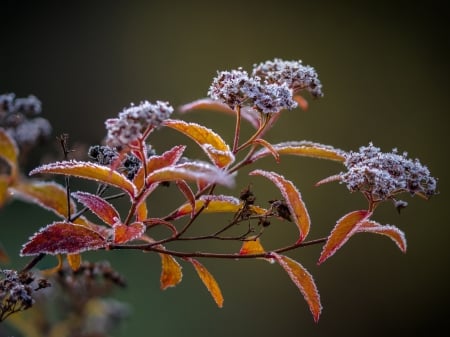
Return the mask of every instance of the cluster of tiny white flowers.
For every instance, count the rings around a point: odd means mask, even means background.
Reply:
[[[173,107],[167,102],[157,101],[155,105],[147,101],[145,101],[136,106],[132,105],[125,109],[119,114],[118,118],[113,118],[105,120],[105,124],[107,131],[106,143],[110,146],[116,147],[118,146],[127,145],[136,140],[139,139],[148,128],[158,128],[165,120],[169,118],[173,111]]]
[[[370,193],[375,200],[386,200],[401,192],[408,192],[412,195],[421,194],[427,197],[431,196],[437,193],[437,180],[431,176],[428,168],[420,163],[418,159],[413,160],[407,158],[407,153],[399,155],[395,149],[390,153],[382,153],[379,148],[370,143],[368,147],[361,147],[358,152],[351,152],[346,155],[345,165],[349,171],[340,174],[340,180],[345,183],[350,191],[360,191]]]
[[[270,83],[275,83],[280,84],[284,83],[295,92],[304,89],[310,92],[315,97],[323,97],[322,86],[317,73],[313,67],[303,65],[301,60],[295,61],[287,61],[277,58],[272,61],[267,61],[254,66],[252,75],[260,77],[261,79]]]

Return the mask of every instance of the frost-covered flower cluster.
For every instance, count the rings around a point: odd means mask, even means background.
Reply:
[[[167,102],[158,101],[154,104],[147,101],[143,101],[138,105],[132,105],[120,112],[118,118],[112,118],[105,121],[107,132],[106,143],[110,146],[115,147],[128,145],[132,142],[142,137],[144,132],[151,129],[159,127],[165,120],[169,118],[173,111],[173,107]]]
[[[370,143],[368,146],[359,148],[359,152],[351,152],[346,155],[345,165],[349,171],[340,174],[340,180],[345,183],[350,191],[360,191],[369,193],[374,200],[379,201],[388,199],[399,193],[408,192],[413,195],[418,194],[428,197],[437,194],[437,180],[431,176],[428,168],[420,163],[418,159],[413,160],[407,158],[407,153],[398,154],[396,148],[390,153],[382,153],[379,148]]]
[[[52,128],[48,120],[39,116],[42,111],[41,101],[36,97],[32,95],[24,98],[16,98],[15,94],[11,93],[8,94],[0,95],[0,127],[4,128],[9,135],[15,140],[19,147],[24,151],[24,147],[29,148],[46,139],[51,135]]]
[[[285,84],[295,92],[304,89],[310,92],[315,97],[322,97],[323,95],[321,82],[318,78],[318,75],[314,68],[310,66],[304,66],[301,60],[295,61],[287,61],[277,58],[272,61],[267,61],[254,66],[252,76],[258,76],[263,80],[269,83]]]
[[[322,96],[321,85],[316,72],[312,67],[302,65],[300,61],[283,61],[278,58],[273,61],[268,61],[259,65],[255,65],[251,77],[246,71],[241,68],[230,71],[220,71],[214,79],[209,89],[208,94],[212,99],[221,101],[229,106],[233,109],[237,106],[241,106],[245,103],[264,114],[276,113],[283,109],[292,109],[297,107],[297,102],[293,99],[294,92],[304,89],[308,90],[316,97]]]

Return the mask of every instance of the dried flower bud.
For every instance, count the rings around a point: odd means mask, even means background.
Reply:
[[[349,171],[340,174],[341,181],[345,183],[350,191],[358,191],[367,192],[371,194],[374,200],[379,201],[391,198],[395,195],[404,192],[408,192],[413,195],[420,194],[427,197],[437,194],[437,180],[431,176],[427,167],[422,165],[418,159],[412,160],[407,158],[407,154],[399,155],[395,149],[390,153],[382,153],[379,148],[375,147],[371,143],[366,147],[361,147],[358,152],[351,152],[346,155],[345,165]]]

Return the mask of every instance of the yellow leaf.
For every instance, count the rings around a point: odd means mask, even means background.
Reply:
[[[166,120],[165,125],[182,133],[194,140],[203,149],[210,159],[217,167],[221,168],[229,166],[234,160],[234,156],[225,142],[219,135],[210,129],[196,123],[189,123],[178,120]]]
[[[10,182],[10,177],[5,175],[0,175],[0,207],[2,207],[8,199],[9,197],[9,193],[8,189]]]
[[[209,272],[201,263],[194,259],[188,258],[187,260],[192,263],[200,278],[218,306],[220,308],[222,308],[224,299],[218,284],[213,276]]]
[[[17,159],[19,151],[15,142],[5,131],[3,128],[0,128],[0,158],[4,159],[10,166],[11,170],[11,176],[15,179],[17,172]]]
[[[71,160],[72,161],[57,162],[41,166],[34,169],[30,172],[30,175],[47,173],[54,174],[60,174],[92,180],[117,187],[127,192],[130,196],[134,197],[136,194],[136,186],[122,174],[107,167],[94,163]]]
[[[53,182],[32,181],[30,182],[25,182],[17,184],[10,189],[14,194],[14,196],[26,201],[37,204],[44,208],[53,212],[61,218],[67,218],[69,213],[67,207],[67,198],[66,189],[62,186]],[[76,205],[71,198],[70,201],[70,213],[72,214],[76,212]]]
[[[315,322],[317,322],[321,313],[322,307],[318,290],[316,286],[312,276],[301,264],[294,260],[286,256],[272,253],[276,260],[284,269],[287,273],[291,279],[301,292],[305,299],[308,305],[313,316]]]
[[[260,242],[259,238],[257,238],[254,240],[245,241],[242,246],[239,252],[240,255],[244,255],[261,254],[265,253],[265,251]]]
[[[81,254],[67,254],[67,260],[69,265],[73,271],[77,271],[79,268],[81,264],[82,258],[81,259]]]
[[[162,291],[169,287],[173,287],[180,283],[182,279],[182,269],[178,262],[171,256],[167,254],[160,253],[162,267],[160,281]]]
[[[340,248],[345,244],[348,240],[358,229],[358,227],[370,217],[372,213],[366,210],[357,210],[359,211],[354,211],[347,214],[337,221],[337,222],[326,242],[319,258],[318,264],[320,264],[333,255]]]
[[[345,162],[345,152],[327,145],[312,142],[300,141],[292,141],[272,145],[273,149],[280,155],[291,155],[311,157],[321,159],[334,160],[332,161]],[[257,152],[251,157],[250,161],[253,162],[272,153],[272,151],[266,148]]]

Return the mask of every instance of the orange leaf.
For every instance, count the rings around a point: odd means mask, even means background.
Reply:
[[[94,250],[106,247],[107,243],[106,239],[96,232],[84,226],[66,222],[54,222],[33,235],[27,243],[23,247],[20,253],[23,256],[39,255],[41,253],[53,255],[62,254],[74,254],[89,250]]]
[[[138,221],[142,221],[148,218],[148,211],[147,206],[145,198],[142,202],[139,203],[136,209],[136,220]]]
[[[240,255],[244,255],[261,254],[265,253],[265,251],[260,242],[259,238],[257,238],[254,240],[245,241],[242,246],[239,252]]]
[[[140,169],[137,173],[133,181],[139,190],[143,188],[145,180],[144,174],[146,173],[148,174],[158,169],[172,165],[176,164],[182,156],[186,147],[187,146],[180,145],[176,146],[160,155],[155,155],[150,157],[147,161],[146,170],[142,167]]]
[[[114,206],[102,198],[96,195],[86,192],[82,192],[81,191],[72,193],[72,196],[88,208],[103,221],[107,224],[111,226],[115,224],[120,220],[120,216]]]
[[[0,242],[0,263],[1,263],[5,264],[9,262],[9,258],[6,252]]]
[[[288,274],[291,279],[301,292],[305,299],[308,305],[313,316],[315,322],[317,322],[321,313],[322,307],[318,290],[316,286],[312,276],[301,264],[294,260],[286,256],[277,254],[275,253],[271,253],[275,258],[277,262],[281,265]]]
[[[274,157],[277,163],[279,163],[280,159],[279,153],[277,151],[271,144],[263,139],[255,139],[253,142],[261,145]]]
[[[147,184],[148,186],[154,183],[159,183],[165,181],[185,180],[198,181],[206,181],[210,183],[216,183],[231,187],[234,185],[234,181],[233,176],[230,175],[216,167],[206,163],[200,162],[188,162],[184,163],[162,168],[150,173],[147,178]]]
[[[361,224],[358,228],[357,232],[367,232],[379,234],[384,235],[388,237],[393,240],[402,252],[404,253],[406,252],[407,244],[406,239],[404,233],[400,229],[395,226],[389,225],[382,225],[374,221],[366,221]]]
[[[182,279],[182,269],[178,262],[175,259],[175,258],[167,254],[160,253],[162,268],[160,280],[161,288],[163,291],[169,287],[173,287],[180,283]]]
[[[82,259],[80,254],[76,253],[78,254],[67,254],[67,260],[69,265],[73,271],[77,271],[79,268],[81,264]]]
[[[301,109],[305,111],[307,110],[309,105],[307,100],[302,96],[298,95],[294,95],[293,98],[298,104]]]
[[[131,241],[140,237],[145,233],[146,227],[143,223],[139,222],[135,222],[127,226],[123,224],[118,224],[114,226],[114,243],[118,244],[122,244]]]
[[[227,113],[227,114],[236,115],[236,112],[232,109],[226,104],[219,101],[207,98],[203,98],[184,105],[180,107],[180,112],[185,113],[189,112],[193,110],[208,110]],[[243,107],[241,110],[241,116],[246,120],[252,124],[256,129],[259,127],[259,112],[251,108]]]
[[[186,260],[192,263],[200,278],[212,296],[219,308],[222,308],[223,304],[223,297],[220,289],[215,279],[209,272],[201,263],[196,260],[191,258],[187,258]]]
[[[0,207],[1,207],[5,204],[9,197],[9,193],[8,189],[10,182],[10,177],[5,175],[0,175]]]
[[[187,183],[183,180],[177,180],[176,182],[177,186],[179,189],[183,194],[189,203],[191,207],[192,211],[191,212],[191,216],[194,216],[195,205],[196,199],[195,201],[195,196],[192,190]]]
[[[67,206],[67,198],[66,189],[62,186],[54,182],[31,181],[33,182],[26,182],[17,184],[11,188],[11,190],[15,196],[25,201],[33,203],[53,212],[61,218],[67,218],[69,213]],[[76,210],[76,203],[70,198],[70,213],[73,214]]]
[[[324,159],[337,161],[342,162],[345,160],[344,151],[325,145],[317,143],[304,141],[292,141],[272,145],[273,149],[280,155],[291,155],[311,157],[320,159]],[[251,158],[250,161],[253,162],[272,153],[268,148],[257,151]]]
[[[292,182],[286,179],[277,173],[260,170],[255,170],[251,172],[250,171],[250,175],[260,175],[265,177],[273,182],[279,189],[282,195],[285,200],[290,212],[291,217],[297,226],[299,230],[299,238],[296,242],[300,242],[304,240],[309,232],[310,226],[310,219],[305,205],[303,201],[300,193]]]
[[[127,192],[133,198],[136,194],[136,186],[122,174],[107,167],[94,163],[71,160],[72,161],[57,162],[41,166],[34,169],[30,172],[30,175],[41,173],[61,174],[71,176],[92,180],[117,187]]]
[[[169,120],[164,121],[165,125],[182,133],[194,140],[205,152],[213,163],[218,167],[221,168],[229,166],[234,160],[234,156],[225,142],[219,135],[210,129],[196,123],[189,123],[178,120]]]
[[[9,165],[11,169],[11,175],[14,179],[17,174],[17,159],[19,152],[18,148],[14,140],[6,133],[4,129],[0,128],[0,158],[4,159]]]
[[[335,226],[327,240],[324,246],[319,259],[318,264],[320,264],[333,255],[340,248],[345,244],[348,240],[371,215],[372,213],[366,210],[357,210],[359,211],[354,211],[347,214],[338,220]]]

